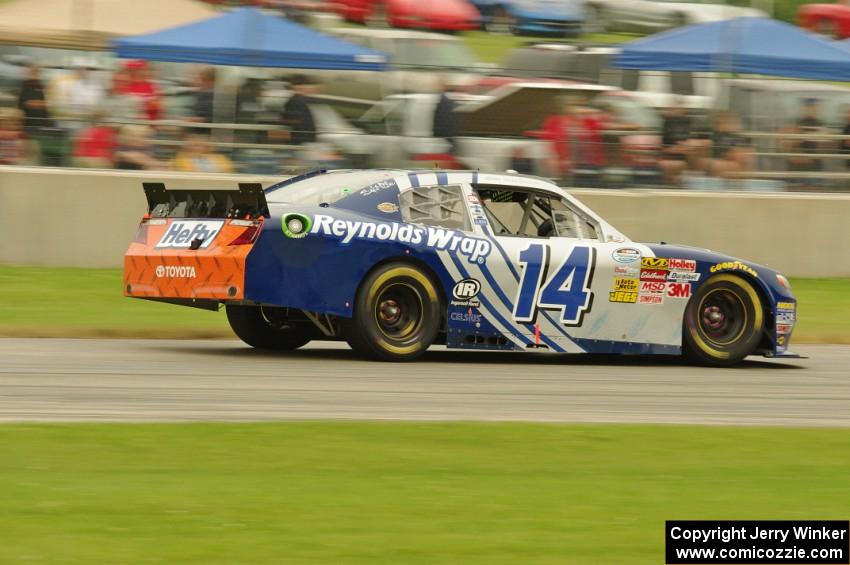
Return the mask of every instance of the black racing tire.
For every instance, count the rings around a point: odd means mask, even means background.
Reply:
[[[765,323],[764,309],[758,292],[750,281],[734,274],[722,273],[709,278],[691,298],[686,307],[683,326],[683,352],[692,360],[701,364],[713,366],[730,366],[738,363],[753,352],[760,343]]]
[[[292,351],[310,342],[310,335],[305,335],[303,328],[287,322],[288,310],[284,308],[236,305],[226,305],[226,311],[227,319],[235,334],[245,343],[255,348],[260,349],[282,351]]]
[[[422,355],[435,340],[439,331],[442,317],[442,310],[439,287],[429,275],[413,264],[401,262],[383,264],[372,271],[364,278],[356,295],[352,317],[345,325],[345,337],[354,351],[368,358],[385,361],[410,361]]]

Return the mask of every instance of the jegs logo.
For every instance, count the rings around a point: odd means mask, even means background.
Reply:
[[[458,253],[466,257],[469,262],[483,264],[493,248],[489,240],[469,236],[453,230],[428,226],[422,226],[392,222],[373,222],[344,220],[318,214],[314,218],[310,233],[340,238],[342,244],[349,244],[354,238],[366,240],[390,241],[414,245],[422,245],[441,251],[448,251]]]

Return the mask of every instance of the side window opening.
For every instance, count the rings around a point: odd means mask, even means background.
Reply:
[[[400,194],[399,201],[402,217],[405,222],[435,226],[466,231],[470,231],[470,224],[469,219],[460,185],[449,185],[447,186],[438,186],[418,187]]]
[[[478,188],[478,194],[487,217],[496,235],[527,237],[566,237],[578,239],[599,239],[600,234],[599,226],[595,221],[571,207],[559,198],[530,192],[496,188]]]

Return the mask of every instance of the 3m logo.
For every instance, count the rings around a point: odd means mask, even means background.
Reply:
[[[477,296],[482,286],[478,280],[469,278],[470,279],[465,279],[456,283],[453,288],[452,293],[453,298],[457,300],[468,300]]]
[[[641,259],[641,265],[643,268],[654,269],[668,269],[668,258],[649,257],[645,257]]]
[[[667,295],[672,298],[689,298],[691,295],[691,283],[674,283],[670,282],[672,283],[668,283],[668,290]]]
[[[223,221],[174,221],[156,245],[156,248],[186,248],[203,249],[209,247],[223,226]],[[195,241],[200,242],[193,245]]]

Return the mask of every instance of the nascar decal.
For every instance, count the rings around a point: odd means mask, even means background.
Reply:
[[[343,244],[348,244],[354,239],[381,241],[390,241],[414,245],[423,245],[441,251],[448,251],[461,254],[471,263],[484,263],[492,250],[492,243],[488,240],[466,235],[460,232],[436,227],[405,224],[394,222],[375,222],[343,220],[324,215],[316,214],[313,219],[311,228],[309,233],[339,238]]]
[[[156,248],[184,248],[201,249],[208,248],[220,231],[223,225],[224,221],[181,221],[173,221],[156,245]]]
[[[641,258],[641,254],[639,250],[631,247],[616,248],[612,253],[612,257],[615,262],[623,264],[628,264],[636,262]]]

